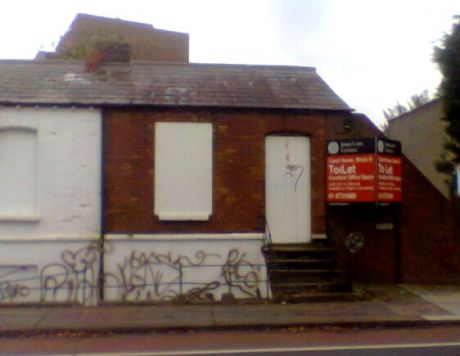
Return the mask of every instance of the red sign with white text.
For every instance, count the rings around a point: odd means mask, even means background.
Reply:
[[[400,202],[402,198],[402,176],[401,157],[386,155],[377,155],[378,171],[377,200],[380,202]]]
[[[343,203],[358,202],[376,202],[389,203],[400,202],[402,198],[402,174],[400,153],[401,147],[399,142],[383,139],[370,138],[359,140],[349,140],[329,141],[327,148],[328,153],[326,161],[326,198],[328,202]]]
[[[375,154],[361,154],[359,155],[340,155],[327,157],[327,201],[346,202],[352,201],[357,202],[371,202],[375,200],[375,184],[376,180],[375,171]]]

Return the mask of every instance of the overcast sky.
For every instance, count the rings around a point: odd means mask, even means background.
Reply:
[[[104,0],[13,0],[0,13],[0,58],[33,58],[39,49],[50,50],[68,28],[75,15],[80,12],[153,24],[157,28],[190,33],[190,58],[191,62],[298,65],[316,67],[318,72],[339,96],[358,112],[366,113],[376,123],[382,122],[384,109],[409,100],[411,95],[427,90],[434,93],[441,77],[432,60],[432,49],[445,32],[449,32],[453,23],[453,16],[460,13],[460,1],[452,0],[207,0],[132,0],[128,1]]]

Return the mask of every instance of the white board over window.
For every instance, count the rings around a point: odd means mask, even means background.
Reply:
[[[0,129],[0,219],[35,219],[37,213],[36,208],[36,157],[37,131],[33,129],[18,127],[7,127]]]
[[[160,220],[179,221],[207,221],[212,213],[212,124],[208,123],[155,123],[155,175],[154,210]]]

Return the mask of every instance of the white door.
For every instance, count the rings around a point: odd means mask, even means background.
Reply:
[[[310,141],[308,137],[302,136],[285,136],[273,135],[266,137],[265,145],[266,149],[266,214],[268,227],[273,243],[306,243],[311,241],[310,186]]]

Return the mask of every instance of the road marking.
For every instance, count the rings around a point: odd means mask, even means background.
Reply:
[[[418,348],[447,347],[460,346],[460,342],[448,342],[446,343],[418,343],[396,344],[362,345],[354,345],[323,346],[307,347],[267,348],[239,349],[215,350],[187,350],[136,352],[122,352],[108,353],[104,352],[96,353],[78,353],[66,354],[64,355],[81,356],[122,356],[152,356],[187,355],[217,355],[226,354],[249,353],[269,353],[290,352],[315,351],[336,351],[359,350],[386,349],[407,348],[405,349]]]

